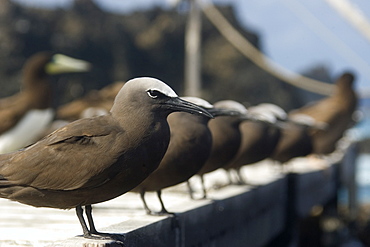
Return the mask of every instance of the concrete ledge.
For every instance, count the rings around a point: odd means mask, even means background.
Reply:
[[[287,177],[282,177],[271,183],[254,188],[247,186],[231,186],[223,188],[213,200],[205,200],[197,207],[179,213],[174,216],[167,217],[163,217],[159,220],[130,231],[131,226],[127,222],[116,224],[104,229],[104,232],[118,233],[125,237],[123,243],[112,241],[93,241],[77,237],[48,245],[51,246],[128,246],[132,247],[137,246],[235,246],[245,246],[246,242],[250,246],[262,246],[277,235],[284,229],[285,209],[285,205],[286,201],[285,194],[287,183]],[[158,217],[152,216],[144,216],[154,219]]]
[[[145,246],[172,246],[176,247],[195,246],[249,246],[254,247],[270,245],[274,247],[274,241],[287,232],[298,218],[306,216],[313,205],[325,203],[336,195],[337,178],[336,171],[339,165],[330,165],[323,169],[316,167],[312,169],[293,172],[287,175],[278,173],[276,167],[269,163],[263,163],[246,167],[243,171],[250,182],[259,186],[225,186],[226,177],[223,171],[216,172],[207,177],[210,199],[204,200],[191,200],[186,192],[186,188],[184,184],[164,190],[163,199],[169,211],[176,212],[175,216],[166,217],[150,216],[145,215],[138,194],[129,193],[108,202],[94,205],[94,218],[99,231],[118,234],[124,241],[98,241],[90,240],[79,237],[68,238],[62,236],[72,236],[82,232],[73,211],[64,211],[52,209],[38,209],[5,200],[0,205],[0,246],[56,246],[60,247],[79,246],[97,247],[110,246],[124,246],[128,247]],[[148,203],[153,204],[156,200],[155,195],[151,198],[149,193]],[[54,228],[63,230],[58,232],[50,231]],[[4,232],[10,233],[11,237],[3,236]],[[32,229],[35,234],[27,235]],[[159,205],[149,205],[154,208]],[[14,234],[16,231],[21,234]]]
[[[284,229],[285,207],[286,176],[269,184],[255,188],[235,196],[224,199],[216,200],[205,206],[187,212],[180,215],[181,229],[183,233],[182,246],[262,246]]]
[[[309,172],[301,173],[293,173],[289,174],[289,185],[293,190],[292,194],[295,205],[294,207],[296,211],[297,216],[302,218],[307,217],[310,213],[313,206],[318,205],[323,205],[327,204],[330,200],[336,197],[338,186],[338,173],[339,165],[335,164],[324,170],[318,170]]]

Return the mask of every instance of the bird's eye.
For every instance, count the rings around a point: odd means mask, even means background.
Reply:
[[[151,98],[157,98],[161,96],[162,94],[162,93],[156,90],[148,90],[147,93]]]

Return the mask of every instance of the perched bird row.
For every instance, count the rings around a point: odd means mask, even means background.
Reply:
[[[140,193],[145,208],[148,214],[168,214],[161,197],[161,191],[165,188],[187,181],[194,175],[199,175],[203,179],[203,175],[221,168],[230,171],[236,170],[238,183],[245,183],[239,172],[241,167],[269,158],[284,163],[295,157],[307,155],[313,153],[325,154],[333,151],[336,143],[350,124],[356,105],[356,96],[352,89],[353,75],[346,73],[338,79],[336,92],[331,96],[319,102],[287,114],[280,107],[270,104],[263,104],[246,109],[242,104],[231,100],[225,100],[211,104],[203,99],[192,97],[179,97],[169,86],[157,79],[145,77],[133,79],[125,83],[115,84],[105,89],[101,95],[97,92],[78,101],[62,107],[57,112],[58,117],[69,121],[76,120],[56,130],[26,148],[24,143],[5,148],[3,152],[24,148],[20,150],[0,155],[0,197],[16,201],[37,207],[48,207],[66,209],[75,208],[83,230],[83,236],[87,238],[113,238],[110,234],[99,233],[94,226],[91,205],[112,199],[130,191]],[[0,107],[4,106],[4,112],[11,111],[11,106],[22,109],[17,115],[17,119],[22,119],[22,115],[27,115],[28,109],[44,109],[50,107],[50,93],[46,75],[50,62],[55,56],[44,53],[38,56],[43,58],[42,62],[32,63],[33,67],[37,67],[40,78],[32,75],[32,69],[25,70],[25,84],[40,85],[36,93],[32,93],[30,88],[11,98],[16,104],[6,103],[7,99],[0,100]],[[162,206],[161,211],[152,213],[144,198],[146,191],[156,191]],[[102,109],[104,114],[92,117],[82,117],[82,112],[86,109]],[[86,71],[90,65],[78,60],[71,60],[75,71]],[[8,135],[11,124],[0,129]],[[9,117],[0,111],[3,122],[7,122]],[[84,220],[82,207],[85,207],[88,224]],[[43,102],[46,98],[46,103],[35,105],[32,100]],[[203,182],[203,193],[206,198],[206,189]]]

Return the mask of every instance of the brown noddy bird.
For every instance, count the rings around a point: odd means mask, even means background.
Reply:
[[[179,98],[169,86],[159,80],[152,78],[143,77],[130,80],[122,88],[119,92],[110,111],[107,115],[77,120],[57,130],[36,143],[22,150],[7,154],[0,155],[0,197],[5,198],[36,207],[47,207],[65,209],[75,208],[83,230],[83,236],[87,238],[105,238],[104,234],[97,232],[94,225],[91,212],[91,205],[109,200],[119,196],[129,191],[139,184],[152,172],[157,168],[167,149],[170,137],[169,127],[166,119],[169,114],[176,111],[182,111],[199,114],[209,117],[213,116],[202,108]],[[90,229],[86,225],[83,215],[83,205],[85,207]]]
[[[327,128],[327,124],[315,122],[313,118],[307,115],[301,114],[297,114],[287,118],[285,122],[285,126],[282,130],[280,139],[273,153],[270,158],[283,164],[294,158],[299,157],[306,156],[312,153],[313,149],[313,145],[311,135],[310,137],[309,132],[318,129],[323,129]]]
[[[284,110],[281,109],[281,114],[277,114],[276,110],[271,110],[270,106],[266,104],[260,104],[262,105],[253,106],[248,108],[248,112],[252,119],[244,121],[239,125],[242,137],[240,146],[237,153],[230,162],[223,167],[223,168],[227,170],[229,175],[232,170],[235,170],[238,180],[237,184],[247,184],[241,175],[240,170],[242,166],[256,163],[269,157],[273,152],[279,140],[281,133],[281,126],[277,123],[277,119],[283,117]],[[231,182],[232,182],[231,176],[229,176]]]
[[[158,168],[151,174],[139,185],[132,190],[134,192],[139,192],[145,209],[147,214],[158,215],[169,214],[165,207],[161,197],[161,190],[167,187],[173,186],[186,181],[198,171],[204,163],[208,157],[210,152],[212,142],[211,135],[207,125],[209,118],[204,116],[196,115],[180,112],[172,113],[168,118],[168,122],[170,127],[171,136],[168,148]],[[161,211],[157,212],[153,212],[148,206],[145,199],[145,193],[148,191],[156,191],[161,204]],[[190,98],[182,97],[205,108],[209,111],[213,106],[209,103],[199,98]]]
[[[208,126],[209,118],[204,116],[187,114],[189,113],[172,113],[168,118],[171,133],[171,137],[169,147],[158,168],[145,180],[132,191],[140,193],[146,212],[150,214],[160,215],[169,213],[165,208],[164,204],[161,198],[161,190],[168,187],[173,186],[186,181],[198,172],[204,164],[210,154],[212,143],[212,137]],[[225,114],[234,114],[235,112],[226,111],[222,109],[215,108],[208,102],[202,99],[195,97],[183,97],[184,99],[201,106],[205,108],[215,117]],[[146,191],[156,191],[162,208],[160,212],[152,212],[149,208],[144,197]]]
[[[208,124],[210,130],[212,135],[212,147],[210,155],[206,162],[197,174],[200,176],[202,185],[203,194],[203,198],[207,198],[206,191],[204,180],[204,174],[214,171],[222,167],[226,164],[230,162],[231,160],[236,154],[239,148],[241,141],[241,135],[239,127],[240,123],[247,118],[247,109],[241,104],[235,101],[231,100],[223,100],[217,102],[213,104],[215,108],[226,109],[237,111],[239,114],[235,116],[220,116],[210,120]]]
[[[117,82],[110,84],[100,90],[94,90],[87,93],[84,97],[80,98],[61,106],[57,110],[56,115],[56,119],[69,121],[73,121],[85,117],[87,111],[89,111],[87,115],[92,111],[102,112],[110,110],[113,104],[114,99],[117,94],[122,87],[125,82]]]
[[[317,102],[312,103],[299,109],[290,112],[289,115],[304,114],[312,117],[316,122],[328,124],[326,129],[317,129],[310,132],[313,142],[313,153],[318,154],[328,154],[334,151],[338,140],[342,137],[344,132],[354,123],[352,116],[357,106],[357,97],[353,88],[354,76],[352,73],[343,73],[336,81],[336,88],[333,94]]]
[[[40,135],[51,122],[54,116],[54,112],[51,106],[52,96],[52,92],[50,82],[49,75],[74,72],[83,72],[89,70],[90,64],[84,61],[75,59],[59,54],[54,54],[47,52],[39,52],[28,59],[23,68],[22,83],[22,90],[17,94],[4,98],[0,99],[0,153],[10,152],[24,147],[38,140]]]

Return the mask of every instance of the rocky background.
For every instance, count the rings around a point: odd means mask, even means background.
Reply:
[[[22,65],[28,57],[39,51],[49,50],[89,61],[95,66],[91,72],[83,74],[74,74],[55,78],[55,105],[64,103],[80,96],[93,89],[99,89],[115,81],[125,81],[136,76],[151,76],[159,78],[172,86],[178,94],[182,96],[184,77],[184,35],[187,13],[187,6],[181,6],[171,10],[156,9],[122,15],[105,12],[96,5],[93,0],[76,0],[69,9],[37,9],[21,6],[9,0],[0,0],[0,98],[9,95],[19,90]],[[211,102],[223,99],[232,99],[252,105],[264,102],[274,103],[288,110],[299,107],[315,96],[280,81],[258,68],[242,55],[223,38],[207,19],[203,15],[202,40],[202,97]],[[259,49],[261,36],[240,26],[234,15],[231,7],[224,6],[219,9],[239,31]],[[327,68],[314,64],[305,74],[324,81],[331,81]]]

